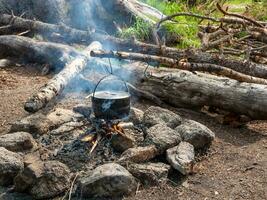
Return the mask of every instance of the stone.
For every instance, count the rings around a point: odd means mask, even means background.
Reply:
[[[111,140],[111,144],[114,149],[119,152],[123,152],[128,149],[134,147],[135,143],[135,139],[132,135],[128,134],[124,133],[126,134],[117,134],[112,136]]]
[[[31,164],[41,162],[42,160],[41,161],[41,156],[39,151],[36,151],[29,153],[25,155],[24,156],[23,160],[24,164],[24,168],[25,167]]]
[[[17,132],[15,133],[7,134],[0,136],[0,147],[3,147],[11,151],[24,151],[33,149],[38,146],[37,145],[37,144],[33,138],[32,135],[26,132]]]
[[[178,127],[176,126],[180,125],[182,120],[180,116],[166,109],[160,108],[162,107],[150,106],[144,113],[143,122],[148,128],[153,126],[157,124],[166,124],[168,127],[173,128]]]
[[[214,139],[215,138],[215,134],[208,128],[205,126],[204,125],[192,120],[185,120],[182,124],[175,129],[181,136],[183,141],[189,142],[189,143],[193,145],[196,149],[206,147],[210,145]]]
[[[0,147],[0,185],[3,186],[8,186],[12,184],[13,182],[14,177],[23,169],[23,161],[22,157],[18,154],[10,151],[2,147]]]
[[[137,126],[136,126],[131,122],[122,122],[118,124],[120,125],[119,126],[123,129],[125,134],[130,135],[134,138],[137,144],[141,144],[144,140],[144,133],[142,129]]]
[[[119,197],[130,194],[136,191],[137,183],[134,178],[125,168],[118,164],[112,163],[108,163],[110,164],[105,164],[100,166],[96,168],[86,176],[81,178],[79,182],[78,190],[81,195],[86,198],[89,197]]]
[[[173,168],[177,170],[184,175],[186,175],[192,172],[193,168],[194,161],[195,159],[194,146],[189,143],[185,142],[181,142],[179,145],[167,150],[166,156],[167,158],[167,160]]]
[[[180,134],[176,131],[166,126],[166,124],[158,124],[153,126],[147,130],[147,134],[145,139],[145,143],[151,145],[151,144],[155,145],[158,150],[163,153],[165,151],[168,149],[177,145],[181,142],[181,138]]]
[[[134,138],[135,142],[136,145],[140,145],[143,144],[144,138],[144,133],[141,129],[137,129],[133,127],[134,128],[124,128],[125,135],[126,134],[130,135]]]
[[[124,151],[119,160],[120,163],[129,162],[133,162],[137,163],[144,162],[148,161],[152,159],[156,156],[158,155],[158,151],[156,147],[153,145],[149,146],[141,147],[136,147],[128,149],[125,151]]]
[[[81,114],[85,117],[90,117],[92,110],[93,109],[89,106],[84,104],[80,104],[73,107],[73,109],[74,112]]]
[[[76,130],[80,130],[80,128],[84,126],[84,123],[82,122],[68,122],[63,124],[57,128],[52,130],[50,133],[52,135],[59,135],[70,134],[76,131]]]
[[[127,121],[133,122],[135,124],[141,124],[143,120],[144,112],[142,110],[132,107],[130,111],[129,120]]]
[[[136,178],[144,185],[158,185],[161,183],[166,182],[169,171],[171,167],[168,165],[164,163],[143,163],[145,164],[130,163],[127,168],[130,173]]]
[[[10,132],[19,132],[21,131],[30,133],[34,135],[42,135],[47,133],[51,130],[55,129],[59,127],[63,124],[70,122],[79,122],[83,120],[84,116],[71,110],[70,110],[58,108],[46,115],[40,113],[36,113],[19,120],[12,124]]]
[[[18,120],[11,125],[10,133],[11,132],[21,132],[21,131],[30,133],[34,135],[41,135],[45,134],[49,131],[50,125],[51,127],[52,122],[47,119],[46,116],[40,113],[37,113],[30,115],[20,120]]]
[[[84,116],[82,114],[74,112],[73,110],[69,110],[60,108],[57,108],[46,116],[47,119],[52,122],[52,126],[56,128],[65,123],[72,122],[78,122],[84,119]]]
[[[18,175],[15,179],[15,192],[27,192],[35,199],[45,199],[52,198],[64,192],[69,188],[70,180],[71,176],[70,171],[66,165],[57,161],[48,161],[44,162],[35,162],[26,166],[22,172],[18,174]]]

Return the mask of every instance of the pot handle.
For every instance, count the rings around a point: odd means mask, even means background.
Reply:
[[[115,76],[111,74],[110,74],[108,75],[107,75],[101,78],[96,85],[93,92],[93,97],[95,97],[96,90],[101,82],[107,78],[111,76]],[[123,80],[117,77],[117,79],[122,81],[123,82],[128,93],[129,93],[129,88],[126,82]]]

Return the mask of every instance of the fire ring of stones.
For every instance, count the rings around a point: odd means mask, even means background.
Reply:
[[[183,119],[178,115],[166,109],[152,106],[144,112],[132,107],[128,120],[108,122],[94,120],[91,115],[91,107],[80,105],[71,110],[57,109],[45,115],[37,113],[17,121],[12,125],[10,133],[0,136],[0,185],[6,187],[11,186],[15,192],[28,193],[33,199],[50,199],[57,196],[71,196],[80,198],[101,197],[115,197],[129,195],[136,192],[140,185],[145,187],[153,185],[158,185],[167,181],[171,170],[187,176],[194,172],[195,151],[199,149],[207,149],[214,139],[215,135],[211,130],[196,121]]]

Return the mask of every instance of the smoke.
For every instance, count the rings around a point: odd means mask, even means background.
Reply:
[[[41,21],[57,24],[63,23],[75,28],[99,32],[103,34],[116,34],[117,29],[114,21],[120,24],[129,20],[129,16],[120,13],[119,14],[114,5],[114,1],[106,0],[29,0],[0,0],[0,12],[10,14],[12,10],[15,15],[20,15],[25,12],[24,18],[34,18]],[[113,73],[113,78],[109,78],[99,85],[99,90],[112,90],[125,91],[125,87],[123,82],[120,79],[127,82],[133,82],[135,78],[130,70],[128,70],[122,66],[123,62],[118,60],[113,59],[107,60],[109,59],[95,59],[97,63],[90,62],[82,74],[75,78],[64,92],[71,92],[69,91],[91,93],[95,88],[97,82],[103,77]],[[110,49],[114,49],[113,44],[106,43],[102,45]],[[64,63],[68,55],[62,55],[61,59],[58,63]],[[63,66],[58,64],[59,65],[53,66],[57,72]],[[114,78],[114,76],[121,77],[119,78]],[[98,64],[102,62],[104,64]]]
[[[112,105],[115,101],[116,100],[105,100],[102,105],[102,110],[103,112],[107,112],[111,107]]]
[[[110,77],[105,79],[98,87],[98,91],[125,91],[125,84],[121,81],[129,82],[133,82],[134,78],[135,78],[130,70],[128,70],[122,67],[123,62],[115,59],[105,59],[95,58],[96,63],[91,62],[83,72],[84,78],[78,77],[72,87],[76,92],[81,92],[92,93],[95,88],[98,81],[102,78],[110,75]],[[122,21],[124,19],[118,19],[120,15],[114,11],[114,1],[92,0],[85,0],[81,1],[75,0],[70,0],[70,13],[71,23],[73,27],[80,29],[94,31],[98,32],[102,34],[116,34],[117,29],[114,25],[114,21],[120,20]],[[102,42],[102,45],[109,49],[115,49],[111,43],[106,42],[104,45]],[[99,64],[100,62],[104,65]],[[99,41],[100,43],[103,41]],[[84,81],[85,77],[86,81]]]

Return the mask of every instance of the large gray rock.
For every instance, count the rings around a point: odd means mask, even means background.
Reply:
[[[84,122],[69,122],[65,123],[57,128],[52,130],[50,133],[52,135],[65,135],[69,134],[68,135],[72,134],[76,132],[81,132],[79,131],[83,132],[82,129],[83,125],[84,127]]]
[[[63,124],[65,123],[72,122],[78,122],[84,119],[84,117],[82,114],[72,111],[74,110],[63,109],[61,108],[57,108],[46,116],[47,119],[52,122],[52,126],[54,127],[58,127]]]
[[[77,113],[72,110],[58,108],[53,111],[48,114],[49,115],[44,115],[40,113],[36,113],[17,121],[11,125],[11,132],[19,132],[21,131],[28,132],[34,135],[41,135],[45,134],[49,131],[57,128],[63,124],[71,122],[78,122],[83,121],[84,117],[82,114]]]
[[[23,169],[23,160],[21,156],[16,153],[9,151],[6,149],[2,147],[0,147],[0,185],[3,186],[7,186],[12,184],[13,182],[14,177]]]
[[[178,127],[176,126],[180,125],[182,120],[180,116],[166,109],[164,109],[160,107],[151,106],[146,110],[144,114],[143,123],[148,127],[155,126],[153,125],[160,124],[166,124],[168,127],[173,128]]]
[[[17,132],[15,133],[7,134],[0,136],[0,147],[3,147],[11,151],[21,151],[30,150],[36,147],[37,145],[37,144],[33,138],[32,135],[26,132]]]
[[[69,188],[71,174],[67,166],[57,161],[48,161],[46,162],[37,162],[30,164],[26,167],[24,169],[15,179],[15,191],[20,192],[28,192],[33,198],[38,199],[46,199],[54,197],[64,192]]]
[[[143,120],[144,112],[142,110],[132,107],[134,108],[131,108],[129,117],[129,121],[134,123],[135,124],[141,124]]]
[[[158,155],[158,151],[154,144],[150,146],[142,147],[136,147],[128,149],[122,154],[120,159],[119,160],[120,163],[134,162],[137,163],[144,162],[148,161],[152,159]]]
[[[135,177],[144,185],[157,185],[166,181],[170,168],[170,166],[166,164],[162,163],[148,163],[142,164],[130,163],[127,168],[131,174]]]
[[[185,141],[191,143],[196,149],[198,148],[202,148],[210,145],[214,139],[215,137],[215,135],[210,129],[203,125],[195,121],[191,120],[185,120],[182,124],[175,129],[181,136],[183,141]]]
[[[166,124],[157,124],[147,130],[147,133],[145,141],[146,144],[151,144],[155,145],[158,150],[163,153],[166,150],[177,145],[181,142],[181,138],[180,134],[176,131],[166,126]]]
[[[181,142],[179,145],[167,150],[167,159],[168,161],[171,165],[174,168],[184,175],[186,175],[192,172],[192,170],[195,158],[194,147],[189,143],[185,142]]]
[[[52,123],[52,122],[47,119],[46,116],[40,113],[36,113],[36,114],[31,115],[24,118],[20,120],[18,120],[12,124],[11,129],[10,131],[13,132],[21,132],[21,131],[30,133],[34,135],[40,135],[44,134],[48,132]]]
[[[116,197],[130,194],[137,190],[137,184],[133,176],[123,167],[118,164],[111,163],[109,164],[105,164],[96,168],[88,175],[80,179],[79,188],[79,193],[84,197]]]

